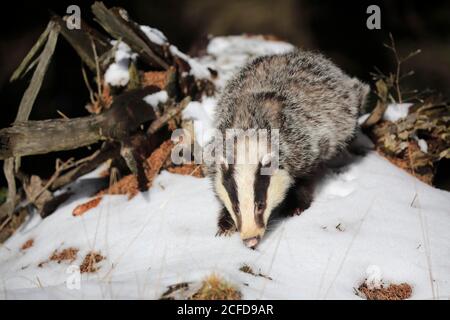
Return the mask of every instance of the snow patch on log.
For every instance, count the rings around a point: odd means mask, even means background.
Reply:
[[[136,59],[137,54],[132,52],[131,48],[125,43],[121,41],[116,41],[114,40],[110,42],[117,47],[115,53],[115,63],[110,64],[104,75],[105,81],[108,84],[119,87],[127,85],[130,79],[129,70],[129,65],[131,61]]]

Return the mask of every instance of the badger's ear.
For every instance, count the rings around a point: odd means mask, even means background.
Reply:
[[[352,78],[349,80],[349,84],[352,88],[356,92],[359,103],[359,109],[361,110],[365,105],[366,104],[368,95],[370,91],[370,86],[360,81],[360,80],[356,78]]]

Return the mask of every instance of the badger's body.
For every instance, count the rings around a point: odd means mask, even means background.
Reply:
[[[219,101],[216,116],[216,126],[224,135],[227,129],[279,129],[279,168],[268,177],[259,177],[260,169],[266,165],[265,154],[258,153],[259,164],[238,164],[216,163],[212,171],[212,175],[216,192],[225,207],[220,217],[219,226],[222,230],[235,227],[249,246],[254,247],[263,234],[269,217],[273,211],[282,205],[293,186],[302,187],[300,181],[314,171],[317,166],[330,159],[346,146],[353,136],[357,125],[357,117],[368,91],[368,87],[356,79],[348,76],[331,62],[319,54],[301,51],[294,51],[286,54],[261,57],[249,63],[228,82]],[[245,144],[248,151],[248,145],[237,137],[234,145]]]

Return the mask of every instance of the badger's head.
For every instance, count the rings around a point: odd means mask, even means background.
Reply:
[[[265,233],[268,221],[274,209],[284,200],[293,180],[287,171],[278,165],[278,159],[270,148],[266,150],[257,146],[254,140],[243,138],[233,143],[234,161],[230,162],[228,158],[222,158],[216,164],[214,175],[214,187],[218,197],[225,207],[233,220],[242,239],[247,247],[255,248]]]

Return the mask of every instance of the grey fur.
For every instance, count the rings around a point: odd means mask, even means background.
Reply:
[[[365,102],[369,87],[358,80],[347,75],[329,60],[320,54],[298,50],[283,54],[260,57],[247,64],[227,84],[218,103],[216,118],[216,126],[223,132],[229,128],[249,129],[251,128],[280,129],[280,165],[287,170],[292,177],[300,177],[311,172],[315,166],[331,158],[351,140],[355,132],[359,110]]]

